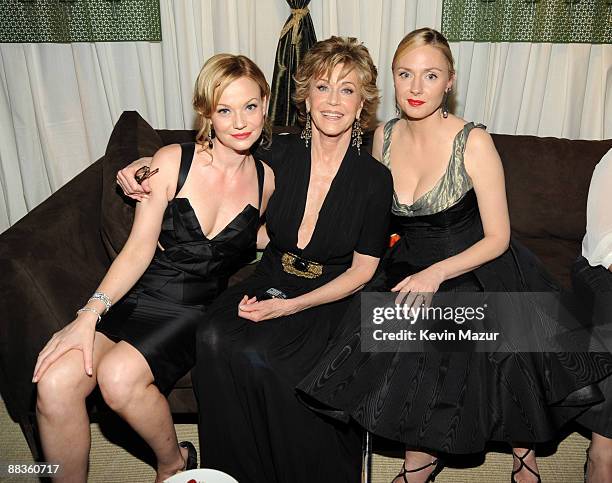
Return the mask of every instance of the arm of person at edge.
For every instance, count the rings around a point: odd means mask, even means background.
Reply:
[[[484,233],[483,238],[465,250],[405,278],[390,290],[398,293],[396,300],[397,305],[406,302],[411,306],[418,294],[423,294],[424,302],[429,303],[432,296],[443,282],[475,269],[505,252],[509,246],[510,234],[510,226],[505,187],[505,183],[502,162],[490,136],[484,129],[473,129],[468,138],[464,158],[465,168],[472,181],[476,196]],[[382,155],[383,126],[379,126],[375,132],[373,150],[374,156],[380,159]]]
[[[255,297],[244,296],[238,307],[238,316],[256,322],[293,314],[316,306],[342,299],[362,289],[365,284],[371,279],[375,272],[379,262],[379,258],[354,252],[351,265],[347,270],[329,282],[314,290],[294,298],[286,299],[275,298],[261,301],[257,301]]]
[[[123,248],[111,265],[96,291],[104,293],[113,301],[121,299],[134,285],[150,264],[155,252],[160,232],[164,212],[169,200],[174,194],[173,186],[176,186],[180,156],[180,146],[172,145],[160,149],[152,159],[152,167],[160,169],[159,174],[151,179],[151,194],[137,205],[133,224],[128,238]],[[38,382],[45,372],[57,359],[70,350],[74,349],[82,351],[85,373],[91,376],[93,372],[93,347],[97,317],[96,313],[86,311],[78,314],[74,320],[62,329],[55,333],[39,354],[33,374],[33,382]],[[103,314],[105,306],[101,300],[89,300],[85,306]]]
[[[592,176],[588,192],[586,218],[586,232],[582,246],[582,253],[592,267],[601,266],[612,272],[612,212],[609,208],[611,198],[610,193],[612,186],[612,148],[602,158],[596,166]]]

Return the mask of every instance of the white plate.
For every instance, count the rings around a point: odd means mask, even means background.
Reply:
[[[238,483],[238,481],[229,475],[221,471],[213,469],[194,469],[178,473],[167,480],[163,483],[188,483],[193,480],[198,483]]]

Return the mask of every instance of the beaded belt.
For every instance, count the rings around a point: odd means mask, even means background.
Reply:
[[[323,272],[323,265],[312,261],[306,260],[292,253],[287,252],[282,254],[281,262],[284,272],[300,277],[312,279],[321,276]]]

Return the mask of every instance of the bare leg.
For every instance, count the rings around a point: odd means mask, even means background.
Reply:
[[[592,441],[587,454],[587,476],[586,481],[589,483],[612,483],[612,439],[606,437],[593,432],[592,437]]]
[[[115,344],[103,335],[96,332],[93,355],[93,376],[86,375],[81,351],[70,350],[49,367],[37,385],[37,402],[36,413],[45,460],[60,465],[61,473],[54,481],[75,483],[86,482],[90,441],[89,419],[84,401],[96,386],[96,371],[103,354],[111,349]]]
[[[157,482],[161,482],[184,468],[188,450],[179,447],[175,430],[168,402],[153,383],[154,379],[147,362],[140,352],[128,343],[119,342],[103,359],[98,370],[98,382],[103,396],[107,404],[129,424],[150,446],[157,458]]]
[[[535,453],[535,451],[531,448],[524,448],[516,446],[513,446],[513,471],[516,471],[521,466],[521,462],[518,457],[520,457],[523,461],[523,466],[514,476],[514,480],[518,483],[535,483],[539,481],[539,477],[535,473],[539,474]]]
[[[409,471],[424,468],[419,471],[408,473],[403,476],[399,475],[393,481],[393,483],[403,483],[407,480],[411,483],[423,483],[427,482],[432,472],[436,470],[436,464],[430,464],[437,461],[437,457],[429,453],[412,450],[406,450],[405,455],[404,468]]]

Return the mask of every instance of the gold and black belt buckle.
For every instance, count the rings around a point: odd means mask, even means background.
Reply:
[[[306,260],[294,254],[287,252],[282,255],[281,261],[284,272],[301,277],[310,279],[317,278],[323,274],[323,266],[318,263]]]

